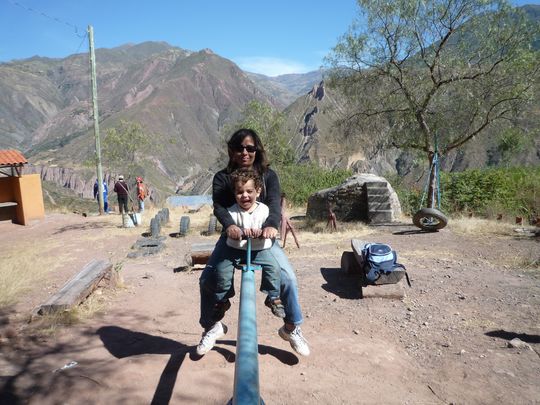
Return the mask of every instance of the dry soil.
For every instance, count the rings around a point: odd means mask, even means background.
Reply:
[[[300,357],[276,333],[281,324],[264,305],[261,293],[257,304],[260,388],[265,404],[540,404],[540,270],[528,265],[540,255],[538,239],[518,233],[499,236],[462,235],[448,228],[436,233],[424,233],[406,223],[336,233],[299,232],[300,250],[288,239],[286,249],[298,276],[300,299],[305,317],[303,330],[313,353],[308,357]],[[202,359],[193,353],[200,337],[198,279],[201,270],[178,271],[193,244],[217,239],[194,231],[184,238],[175,238],[180,215],[171,215],[171,223],[164,229],[166,249],[156,255],[131,259],[125,258],[146,228],[122,228],[120,216],[84,217],[72,214],[52,214],[28,227],[0,222],[0,253],[28,243],[43,247],[44,255],[54,259],[54,270],[33,285],[17,304],[4,310],[0,318],[0,404],[226,404],[233,392],[238,306],[238,295],[224,320],[230,332]],[[99,288],[91,297],[102,310],[73,325],[46,327],[51,319],[28,322],[29,314],[93,258],[112,260],[123,277],[123,285],[113,290]],[[351,251],[350,238],[390,243],[411,275],[412,289],[405,284],[364,288],[364,299],[359,298],[358,279],[339,270],[342,251]],[[509,341],[518,337],[523,347],[509,347]],[[61,368],[71,362],[77,362],[72,368]]]

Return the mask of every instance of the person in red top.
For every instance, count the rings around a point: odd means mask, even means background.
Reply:
[[[136,178],[137,186],[137,197],[139,212],[143,212],[144,210],[144,199],[145,199],[147,195],[147,191],[146,186],[147,185],[143,184],[143,180],[140,176]]]

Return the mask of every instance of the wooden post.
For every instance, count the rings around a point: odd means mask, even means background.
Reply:
[[[331,203],[329,202],[327,203],[328,217],[327,228],[330,228],[330,232],[337,231],[337,227],[336,216],[332,209]]]
[[[99,118],[97,98],[97,87],[96,76],[95,59],[94,46],[93,27],[89,24],[88,29],[90,58],[92,93],[93,114],[94,122],[95,146],[97,173],[98,192],[99,212],[102,216],[104,212],[103,189],[103,177],[101,163],[100,137],[99,130]]]
[[[292,233],[297,248],[301,248],[298,241],[295,230],[293,225],[286,214],[286,203],[285,194],[282,194],[281,199],[281,226],[280,233],[282,241],[282,247],[286,247],[285,246],[287,235],[289,231]]]

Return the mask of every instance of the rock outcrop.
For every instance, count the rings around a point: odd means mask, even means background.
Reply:
[[[329,206],[335,214],[337,219],[343,221],[362,221],[370,223],[382,223],[395,221],[401,214],[401,207],[397,195],[389,183],[382,177],[364,173],[355,175],[349,178],[342,184],[333,188],[322,190],[309,197],[306,216],[310,218],[321,220],[327,219]]]

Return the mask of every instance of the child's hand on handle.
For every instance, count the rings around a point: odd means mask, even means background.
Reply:
[[[243,233],[241,228],[234,224],[227,227],[226,232],[228,237],[232,239],[239,240],[243,239],[242,238]]]
[[[262,229],[258,228],[252,228],[250,229],[244,229],[244,234],[246,237],[253,238],[259,238],[262,234]]]

